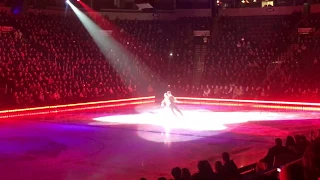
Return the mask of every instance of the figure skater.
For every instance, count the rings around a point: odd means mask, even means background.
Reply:
[[[165,104],[168,108],[169,106],[171,110],[176,117],[176,114],[174,110],[178,111],[183,117],[183,115],[181,111],[176,104],[177,100],[176,99],[171,93],[171,91],[166,91],[168,92],[164,94],[164,99],[161,104],[162,107]]]
[[[170,103],[167,93],[164,93],[164,98],[162,102],[161,101],[161,106],[165,106],[169,107]]]

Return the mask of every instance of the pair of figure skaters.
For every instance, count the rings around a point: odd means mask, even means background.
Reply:
[[[176,116],[175,110],[181,114],[183,116],[182,112],[181,111],[178,107],[176,103],[177,103],[177,101],[175,97],[171,94],[171,91],[166,91],[168,92],[164,93],[164,98],[162,102],[161,101],[161,106],[165,106],[169,107],[175,116]]]

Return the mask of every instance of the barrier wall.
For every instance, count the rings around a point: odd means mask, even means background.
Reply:
[[[149,97],[145,97],[125,99],[93,102],[72,104],[61,105],[53,106],[49,106],[30,108],[18,109],[4,110],[0,111],[0,118],[8,118],[21,116],[25,116],[45,114],[49,114],[62,112],[79,111],[94,109],[109,108],[132,105],[147,104],[156,102],[154,95]],[[176,97],[180,104],[199,105],[226,106],[231,106],[246,107],[262,109],[278,109],[285,110],[308,111],[320,111],[320,103],[289,102],[277,101],[269,101],[247,100],[223,99],[205,98],[179,97]]]
[[[303,6],[292,6],[288,7],[273,7],[255,8],[235,8],[225,9],[221,9],[219,13],[220,16],[259,16],[278,15],[289,15],[293,13],[294,12],[302,12],[303,10]]]
[[[116,10],[106,9],[102,12],[96,12],[107,16],[108,16],[108,18],[112,20],[116,19],[141,20],[174,20],[181,17],[210,17],[211,15],[211,9],[181,9],[173,11],[157,11],[157,13],[145,12],[140,11],[136,10]],[[53,14],[58,14],[62,15],[69,14],[74,14],[72,10],[65,11],[65,9],[61,8],[57,8],[53,9],[47,9],[42,11]],[[0,10],[10,11],[10,8],[1,6]],[[27,11],[32,12],[39,12],[39,10],[35,9],[30,9]]]
[[[152,20],[156,19],[161,20],[174,20],[181,17],[211,17],[211,9],[178,9],[180,10],[170,11],[159,11],[155,14],[156,13],[147,13],[136,11],[119,11],[115,12],[110,10],[107,12],[102,12],[102,14],[106,15],[112,20],[118,18],[118,19],[122,19],[135,20],[133,19],[142,20]]]
[[[270,101],[248,100],[244,100],[226,99],[204,98],[199,98],[181,97],[177,97],[177,99],[181,104],[185,104],[206,105],[227,106],[249,107],[251,108],[266,109],[278,109],[287,110],[308,111],[320,111],[320,103],[316,103],[294,102],[274,101]]]
[[[172,20],[176,19],[174,12],[165,12],[155,14],[153,13],[147,13],[135,11],[130,12],[128,11],[124,12],[101,12],[101,14],[108,16],[108,17],[110,20],[119,19],[136,20],[134,19],[141,20],[154,20],[158,19],[163,20]]]
[[[112,100],[104,101],[90,102],[84,103],[68,104],[64,105],[48,106],[30,108],[16,109],[4,110],[0,111],[0,119],[3,118],[9,118],[23,116],[37,115],[46,114],[50,114],[62,112],[79,111],[94,109],[109,108],[120,107],[122,106],[135,105],[153,103],[155,102],[155,97],[153,96],[149,96],[151,97],[143,97],[126,99]]]
[[[175,9],[175,14],[176,18],[183,17],[211,17],[212,15],[212,10],[210,9],[189,9],[191,10],[187,9],[177,9],[176,11]]]
[[[181,17],[212,17],[212,9],[177,9],[173,11],[157,11],[157,13],[148,12],[148,13],[140,11],[134,10],[117,10],[105,9],[105,11],[100,13],[109,17],[109,19],[113,20],[117,18],[122,19],[135,20],[133,19],[142,20],[174,20]],[[287,15],[291,14],[295,12],[303,12],[303,6],[289,6],[285,7],[272,7],[258,8],[241,8],[219,9],[219,16],[257,16],[280,15]],[[43,11],[50,13],[64,15],[67,13],[73,14],[73,12],[69,9],[66,13],[64,8],[58,8],[54,9],[47,9]],[[320,4],[311,5],[311,13],[320,13]],[[10,10],[10,8],[1,6],[0,10]],[[37,12],[40,10],[33,9],[29,9],[29,11]]]

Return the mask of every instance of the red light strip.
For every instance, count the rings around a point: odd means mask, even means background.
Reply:
[[[8,113],[26,111],[32,111],[39,110],[50,109],[66,107],[82,106],[87,105],[103,104],[110,103],[123,102],[130,101],[145,100],[149,99],[153,99],[156,97],[152,96],[150,96],[148,97],[130,98],[129,99],[111,100],[106,101],[90,102],[84,103],[68,104],[64,105],[48,106],[38,107],[32,108],[16,109],[8,110],[4,110],[0,111],[0,114],[4,113]]]
[[[0,116],[0,119],[5,118],[17,117],[26,116],[34,115],[45,114],[53,113],[64,112],[77,111],[82,110],[97,109],[102,108],[117,107],[129,105],[144,104],[152,103],[155,101],[153,100],[147,100],[149,101],[144,101],[132,102],[117,104],[111,104],[96,106],[83,107],[75,108],[71,108],[56,110],[52,110],[48,109],[47,111],[33,112],[27,113],[23,113],[11,114]]]
[[[279,109],[283,109],[296,110],[311,111],[320,111],[320,107],[309,107],[299,106],[301,107],[297,106],[287,106],[271,105],[254,105],[251,107],[260,108],[264,108]]]
[[[225,100],[226,99],[221,99],[223,100],[219,102],[217,101],[220,99],[201,98],[197,98],[177,97],[178,100],[183,98],[182,102],[181,99],[179,102],[183,104],[197,104],[225,106],[244,106],[258,108],[280,109],[296,110],[307,111],[320,111],[320,107],[317,106],[313,107],[309,105],[314,104],[318,104],[316,103],[307,103],[293,104],[293,102],[289,102],[287,103],[292,104],[291,106],[285,105],[287,102],[283,102],[279,104],[276,104],[277,101],[272,101],[267,105],[266,101],[256,101],[242,100],[238,100],[222,101]],[[235,103],[230,103],[233,102]]]
[[[197,102],[193,101],[178,101],[182,104],[197,104],[197,105],[201,104],[210,105],[214,105],[218,106],[218,105],[233,106],[243,106],[243,104],[235,103],[218,102],[199,102],[195,101]]]
[[[0,114],[4,114],[0,118],[4,118],[25,116],[54,113],[74,111],[94,109],[114,107],[121,106],[152,103],[156,101],[154,96],[148,96],[150,97],[131,98],[127,99],[113,100],[93,102],[81,103],[61,105],[30,108],[21,109],[5,110],[0,111]],[[180,100],[179,103],[186,104],[198,104],[228,106],[248,106],[256,108],[286,109],[295,110],[320,111],[320,103],[289,102],[277,101],[270,101],[248,100],[220,99],[212,98],[207,98],[177,97],[178,100]],[[290,104],[292,106],[286,106]],[[315,105],[317,107],[311,107]]]
[[[308,106],[320,106],[320,103],[315,103],[297,102],[293,102],[275,101],[269,101],[251,100],[241,100],[229,99],[225,99],[207,98],[200,98],[182,97],[176,97],[178,101],[179,100],[191,100],[208,101],[221,101],[230,102],[245,103],[249,103],[266,104],[280,104],[291,105]]]

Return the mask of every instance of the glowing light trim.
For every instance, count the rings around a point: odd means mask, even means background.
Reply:
[[[93,109],[106,108],[123,106],[132,105],[154,103],[155,101],[155,96],[151,96],[147,97],[143,97],[123,99],[92,102],[71,104],[60,105],[52,106],[47,106],[31,108],[4,110],[0,111],[0,119],[2,118],[17,117],[35,115],[54,113],[86,110]],[[176,97],[180,104],[197,104],[219,106],[244,106],[256,108],[281,109],[295,110],[308,111],[320,111],[320,103],[289,102],[277,101],[270,101],[248,100],[220,99],[212,98],[208,98]]]
[[[320,106],[320,103],[316,103],[298,102],[294,102],[276,101],[271,101],[253,100],[241,100],[229,99],[225,99],[207,98],[201,98],[183,97],[176,97],[178,101],[179,100],[192,100],[209,101],[221,101],[230,102],[245,103],[249,103],[266,104],[280,104],[291,105],[314,106]]]
[[[227,99],[231,101],[223,101],[217,102],[217,99],[201,98],[190,98],[182,97],[184,98],[177,97],[177,99],[178,99],[180,104],[197,104],[208,105],[227,106],[241,106],[246,107],[244,106],[256,108],[275,109],[299,110],[304,111],[320,111],[320,107],[316,106],[317,107],[308,105],[307,107],[306,104],[316,104],[318,103],[306,103],[294,104],[292,102],[292,106],[278,104],[274,103],[279,101],[274,101],[268,104],[264,102],[269,102],[267,101],[253,101],[255,100],[250,101],[252,103],[247,103],[249,100],[245,100],[243,101],[248,101],[246,102],[241,102],[242,100],[237,100]],[[183,101],[179,100],[179,99],[184,99]],[[206,99],[202,101],[201,102],[202,99]],[[234,102],[235,103],[230,103],[230,102]],[[287,102],[282,102],[285,103]],[[301,105],[304,104],[305,104],[305,105]]]
[[[33,112],[27,113],[23,113],[11,114],[0,116],[0,119],[6,118],[26,116],[35,115],[46,114],[53,113],[64,112],[77,111],[81,110],[96,109],[102,108],[117,107],[130,105],[143,104],[153,103],[155,101],[153,100],[147,100],[149,101],[144,101],[132,102],[117,104],[103,105],[99,106],[83,107],[67,109],[53,110],[50,111],[50,109],[47,111]]]
[[[87,105],[93,105],[102,104],[113,103],[122,102],[131,101],[146,100],[150,100],[155,98],[154,96],[151,96],[147,97],[131,98],[125,99],[113,100],[103,101],[91,102],[83,103],[67,104],[63,105],[49,106],[38,107],[32,108],[16,109],[8,110],[4,110],[0,111],[0,114],[7,113],[26,111],[32,111],[39,110],[50,109],[66,107],[82,106]]]
[[[243,106],[243,104],[235,103],[229,103],[225,102],[227,103],[221,102],[208,102],[192,101],[179,101],[180,104],[195,104],[199,105],[202,104],[207,105],[226,106]]]
[[[178,97],[176,97],[179,102],[179,103],[184,104],[213,105],[224,106],[241,106],[246,107],[244,106],[257,108],[278,109],[296,110],[307,111],[320,111],[320,103],[309,103],[297,102],[297,104],[294,104],[294,102],[271,101],[267,101],[247,100],[237,100],[229,99],[199,98]],[[286,105],[286,104],[290,104],[291,105]]]
[[[251,107],[259,108],[263,108],[278,109],[287,109],[294,110],[309,111],[320,111],[320,107],[309,107],[299,106],[301,107],[297,106],[287,106],[271,105],[254,105]]]

